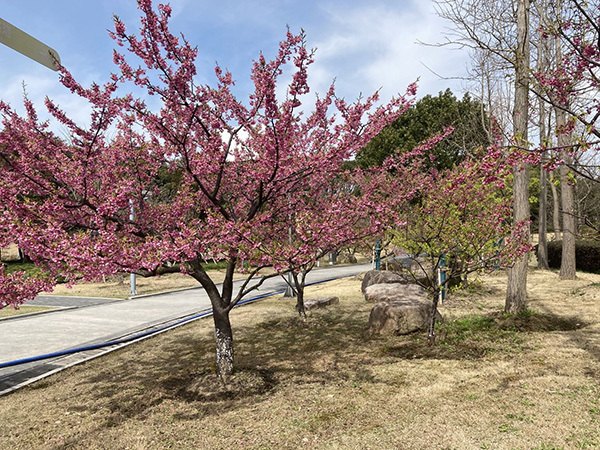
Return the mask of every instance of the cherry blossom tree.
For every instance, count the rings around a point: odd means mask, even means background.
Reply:
[[[376,179],[360,169],[352,171],[341,171],[331,178],[331,182],[315,185],[303,192],[302,197],[297,197],[298,204],[294,205],[293,210],[287,217],[280,216],[276,221],[278,225],[278,234],[287,238],[271,241],[272,248],[263,251],[270,251],[275,264],[291,275],[291,280],[286,280],[296,292],[296,309],[301,317],[305,317],[304,292],[306,276],[316,265],[319,259],[343,246],[354,245],[368,237],[380,233],[393,223],[393,212],[389,207],[389,202],[382,199],[379,190],[381,179]]]
[[[28,299],[32,298],[41,291],[51,288],[52,284],[47,279],[36,277],[28,277],[24,271],[19,271],[7,273],[4,267],[0,265],[0,309],[9,306],[15,306]]]
[[[104,85],[81,86],[64,66],[60,70],[61,81],[73,94],[88,100],[92,110],[87,127],[82,125],[47,98],[46,109],[68,132],[67,140],[55,134],[48,123],[40,120],[33,104],[25,98],[25,114],[21,117],[7,103],[0,103],[3,128],[0,132],[1,241],[14,240],[47,274],[46,281],[32,281],[20,290],[22,275],[7,276],[0,271],[2,305],[18,303],[35,295],[59,274],[71,282],[127,271],[149,276],[180,270],[198,280],[210,298],[215,326],[217,374],[227,377],[233,370],[234,350],[229,311],[246,295],[259,287],[266,277],[256,277],[259,270],[271,265],[277,271],[291,268],[267,250],[286,237],[271,232],[281,217],[308,215],[302,193],[312,186],[325,185],[334,173],[387,124],[396,119],[411,103],[404,95],[378,107],[378,94],[350,103],[336,96],[333,84],[309,111],[308,68],[315,54],[307,48],[304,34],[288,34],[271,61],[261,53],[250,71],[254,89],[247,100],[239,100],[233,93],[234,76],[217,65],[215,86],[197,84],[196,50],[183,36],[177,37],[169,31],[170,6],[161,4],[154,10],[150,0],[137,0],[142,15],[139,33],[130,33],[117,16],[111,36],[125,53],[115,50],[113,59],[118,69]],[[212,257],[228,263],[221,291],[200,263]],[[243,260],[253,267],[238,292],[234,292],[233,274]],[[160,181],[163,174],[176,174],[177,186],[166,189]],[[131,85],[146,92],[146,98],[122,92]],[[415,85],[411,85],[406,94],[415,95]],[[317,253],[302,260],[306,265]],[[341,208],[353,203],[340,203]]]
[[[600,88],[600,78],[598,72],[600,65],[600,42],[598,38],[600,30],[597,14],[600,4],[598,0],[589,1],[571,0],[554,0],[548,3],[551,10],[548,19],[540,26],[544,36],[555,41],[558,54],[555,69],[543,71],[533,74],[540,87],[535,93],[550,104],[566,113],[572,119],[564,126],[567,133],[574,130],[574,124],[577,120],[584,125],[590,136],[600,139],[600,127],[596,127],[600,114],[600,104],[597,93]]]

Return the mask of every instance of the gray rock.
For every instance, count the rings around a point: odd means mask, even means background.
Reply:
[[[432,303],[424,299],[420,299],[416,297],[392,300],[378,303],[372,308],[369,319],[369,328],[371,333],[399,335],[408,334],[417,331],[427,329],[431,313],[433,307]]]
[[[366,302],[375,303],[386,301],[401,300],[407,299],[426,300],[426,292],[424,288],[419,285],[412,284],[387,283],[389,284],[374,284],[367,287],[364,293]]]
[[[384,271],[372,270],[365,273],[361,286],[361,290],[364,296],[367,287],[377,284],[387,284],[391,283],[404,284],[409,284],[410,281],[407,276],[402,275],[394,272]]]
[[[339,297],[320,297],[322,298],[307,299],[304,303],[304,307],[306,311],[313,309],[322,308],[339,303]]]
[[[411,333],[417,331],[427,329],[433,306],[432,302],[427,297],[427,292],[423,287],[413,284],[376,284],[366,287],[365,298],[368,302],[376,303],[372,309],[369,320],[369,326],[371,333],[388,334],[398,335]],[[437,311],[437,320],[441,320],[441,317]]]

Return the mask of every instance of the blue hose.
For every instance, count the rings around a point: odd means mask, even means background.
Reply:
[[[170,324],[123,338],[109,341],[107,342],[69,349],[7,362],[0,364],[0,369],[17,365],[40,361],[51,358],[63,356],[85,351],[98,349],[129,342],[178,326],[187,322],[211,315],[213,310],[209,310],[186,318]],[[236,304],[236,307],[275,295],[282,294],[285,290],[281,290],[265,294],[241,301]],[[336,277],[305,284],[307,286],[333,281],[337,279]]]

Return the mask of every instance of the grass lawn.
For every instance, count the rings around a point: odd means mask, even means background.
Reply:
[[[340,305],[313,312],[305,323],[296,317],[291,299],[273,298],[234,310],[232,314],[236,344],[237,373],[226,387],[214,378],[212,320],[202,320],[52,376],[0,399],[0,448],[15,449],[47,448],[152,449],[174,448],[229,449],[241,448],[264,449],[322,448],[327,449],[543,449],[600,448],[600,275],[581,274],[577,281],[559,281],[556,273],[535,271],[529,273],[530,312],[519,317],[506,317],[501,313],[507,280],[504,272],[488,276],[464,293],[453,295],[440,310],[446,319],[439,329],[439,344],[428,347],[425,334],[402,336],[370,336],[366,326],[371,306],[361,298],[359,278],[340,280],[308,288],[307,296],[339,295]]]

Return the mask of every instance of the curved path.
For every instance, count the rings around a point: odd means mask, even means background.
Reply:
[[[65,307],[42,314],[18,316],[0,320],[0,364],[6,363],[70,349],[89,346],[110,341],[166,324],[175,322],[182,317],[191,316],[203,311],[210,311],[210,301],[201,287],[125,300],[41,296],[28,304]],[[0,368],[0,395],[70,366],[109,352],[126,344],[22,364]],[[312,283],[359,274],[371,268],[370,264],[347,266],[335,266],[314,270],[307,276],[307,282]],[[286,284],[279,276],[265,281],[259,291],[254,291],[249,297],[285,290]],[[234,284],[239,288],[241,280]]]

